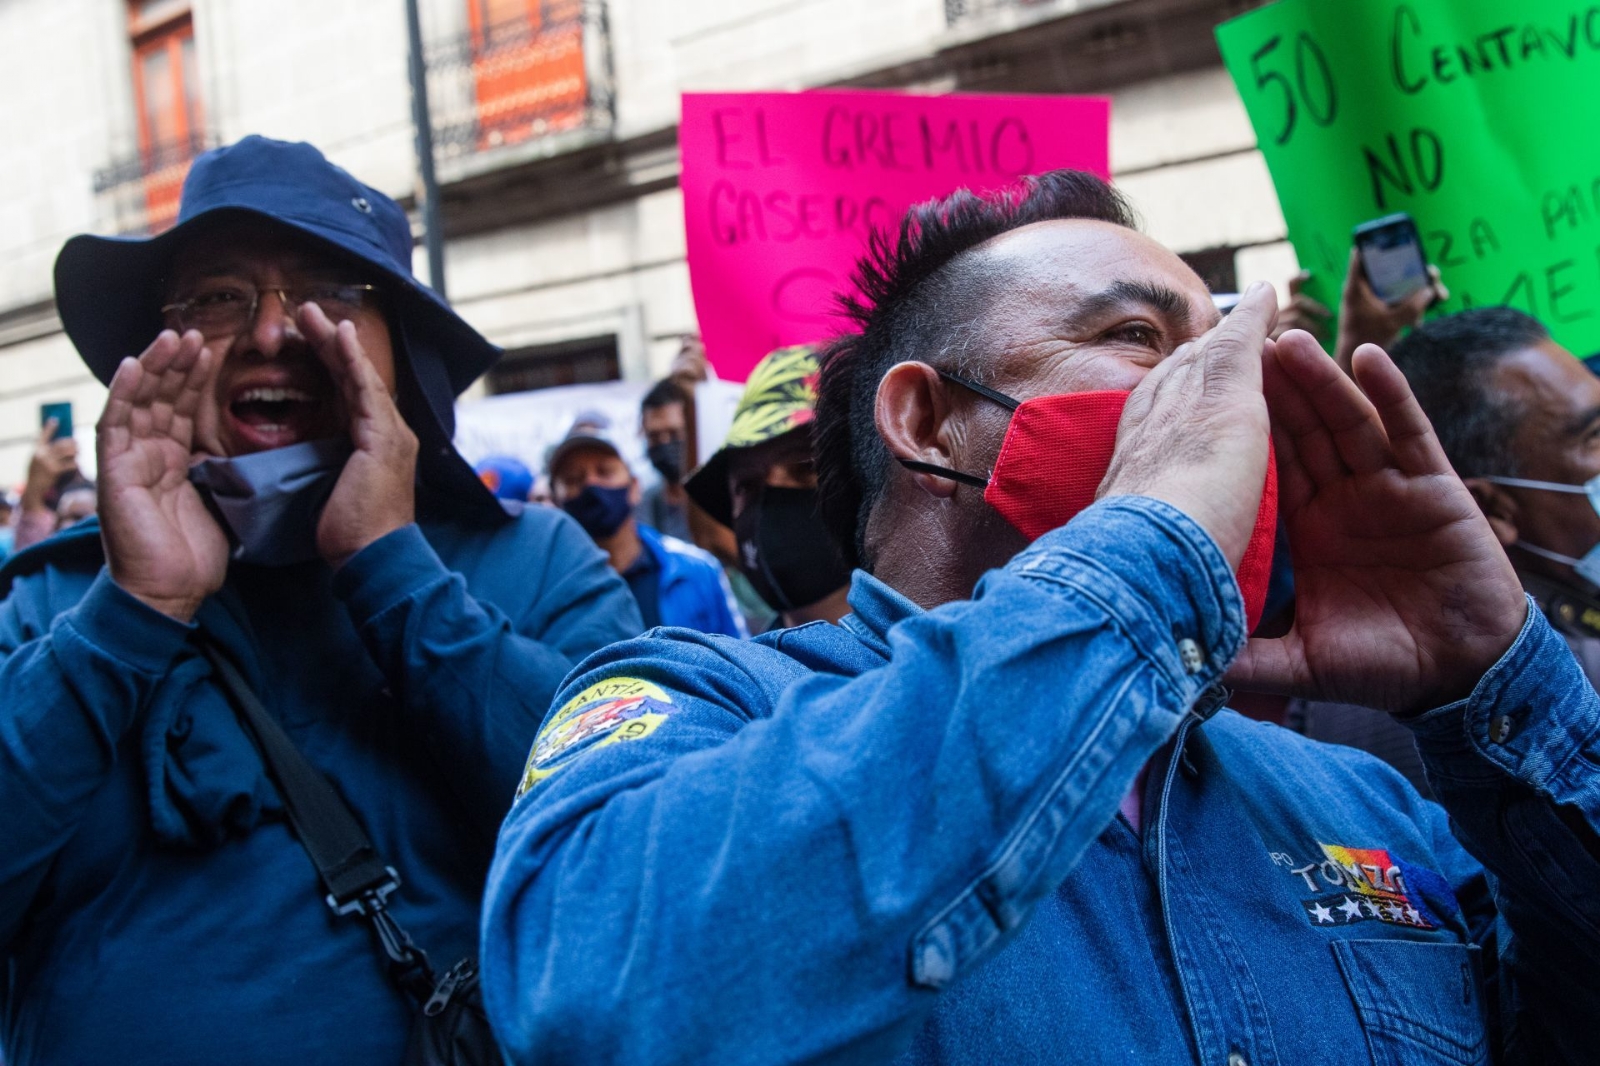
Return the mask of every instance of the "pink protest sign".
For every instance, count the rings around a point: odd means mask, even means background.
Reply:
[[[743,381],[754,364],[775,347],[825,340],[848,327],[835,310],[835,294],[844,290],[872,229],[894,230],[908,205],[966,187],[978,193],[1004,187],[1020,176],[1068,166],[1109,177],[1109,99],[1096,97],[968,95],[920,96],[877,91],[818,91],[799,93],[684,94],[680,138],[688,256],[694,299],[709,359],[724,378]]]

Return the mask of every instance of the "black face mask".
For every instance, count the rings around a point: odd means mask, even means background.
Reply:
[[[811,606],[848,583],[851,572],[839,555],[817,509],[815,489],[776,488],[768,486],[747,505],[734,521],[741,569],[763,601],[779,612]]]
[[[577,496],[565,502],[562,507],[595,539],[605,539],[615,533],[632,512],[633,508],[629,500],[630,486],[609,487],[590,484],[586,486]]]
[[[683,473],[685,442],[679,438],[647,446],[647,457],[652,466],[657,470],[665,481],[675,484],[681,480]]]

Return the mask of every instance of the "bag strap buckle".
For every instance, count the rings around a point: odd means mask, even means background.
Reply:
[[[392,976],[397,983],[420,1001],[427,999],[434,989],[435,978],[427,954],[415,944],[409,934],[390,914],[387,907],[387,898],[402,883],[394,868],[386,867],[388,877],[376,884],[360,890],[351,898],[342,902],[331,892],[326,898],[327,905],[338,915],[357,915],[371,926],[387,959]]]
[[[385,866],[387,877],[378,883],[361,889],[350,898],[342,900],[330,892],[325,898],[325,902],[335,914],[343,916],[353,914],[369,918],[386,910],[388,896],[401,886],[401,879],[393,867]]]

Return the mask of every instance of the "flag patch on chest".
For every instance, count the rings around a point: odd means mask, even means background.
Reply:
[[[1300,888],[1312,895],[1299,901],[1311,926],[1330,927],[1372,921],[1424,930],[1436,929],[1440,923],[1419,894],[1408,886],[1408,878],[1437,876],[1411,867],[1382,848],[1358,848],[1320,843],[1321,856],[1301,863],[1281,851],[1273,854],[1271,860],[1297,881]]]

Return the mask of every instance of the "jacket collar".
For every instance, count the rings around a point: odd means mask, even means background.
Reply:
[[[924,613],[923,609],[879,579],[859,568],[853,573],[848,600],[853,611],[839,623],[885,659],[889,657],[888,632],[893,626],[906,619]]]

